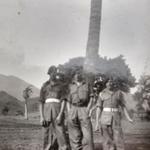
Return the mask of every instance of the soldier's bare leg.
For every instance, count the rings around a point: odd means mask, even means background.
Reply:
[[[114,128],[113,131],[114,139],[115,145],[117,150],[125,150],[125,148],[123,136],[123,132],[121,127],[117,127],[119,128]]]

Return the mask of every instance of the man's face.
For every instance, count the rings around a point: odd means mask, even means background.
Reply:
[[[112,85],[112,81],[110,80],[106,83],[106,87],[109,89],[111,89]]]
[[[56,76],[56,72],[53,72],[49,74],[49,76],[51,80],[55,80]]]
[[[78,82],[82,82],[83,80],[82,74],[75,74],[74,79],[74,81]]]
[[[100,76],[97,80],[98,82],[102,82],[103,80],[104,79]]]

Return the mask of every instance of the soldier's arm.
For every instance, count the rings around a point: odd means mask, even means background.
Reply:
[[[94,106],[92,106],[91,110],[90,108],[89,116],[91,117],[93,112],[97,107],[95,104]]]
[[[66,85],[63,85],[61,88],[61,106],[60,111],[56,119],[58,124],[61,124],[63,117],[64,112],[66,107],[67,99],[68,90]]]
[[[66,105],[66,101],[64,99],[61,103],[61,106],[60,111],[56,119],[57,124],[60,125],[61,125],[61,124],[63,120],[62,121],[64,112]]]
[[[89,116],[91,116],[93,111],[96,109],[97,109],[97,96],[94,94],[92,102],[91,106],[92,104],[90,111]]]
[[[130,116],[128,111],[126,107],[123,108],[124,112],[124,113],[128,121],[132,123],[133,121],[133,120]]]
[[[69,86],[67,99],[67,111],[69,112],[71,108],[71,87]]]
[[[92,86],[91,87],[88,83],[88,90],[89,94],[88,92],[89,98],[89,102],[87,108],[87,112],[91,114],[91,109],[95,99],[94,100],[94,95],[93,91]]]
[[[102,102],[101,94],[99,94],[98,101],[96,107],[97,105],[96,110],[96,128],[95,126],[96,130],[98,130],[99,126],[99,121],[101,116],[103,105],[103,100]]]
[[[96,119],[95,130],[99,130],[99,122],[101,111],[101,110],[98,106],[96,109]]]
[[[90,117],[93,110],[92,105],[93,105],[94,97],[90,97],[90,100],[87,107],[87,111],[89,114]]]
[[[39,107],[40,115],[40,121],[43,122],[41,121],[45,120],[44,113],[44,103],[40,103]]]
[[[71,103],[69,102],[67,102],[67,111],[69,112],[71,108]]]
[[[125,98],[126,98],[124,94],[126,93],[120,92],[120,96],[119,94],[120,98],[119,97],[120,101],[120,104],[122,108],[126,118],[127,118],[128,121],[132,123],[133,121],[134,120],[130,117],[128,109],[126,105]]]
[[[63,114],[66,107],[66,101],[64,99],[61,103],[61,106],[60,111],[58,116],[62,116],[62,114]]]
[[[87,108],[87,112],[90,117],[91,114],[92,109],[91,111],[92,107],[92,106],[94,102],[94,95],[92,86],[89,84],[87,84],[88,94],[89,102]]]

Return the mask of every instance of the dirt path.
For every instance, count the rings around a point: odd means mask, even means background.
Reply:
[[[43,135],[41,126],[37,123],[40,121],[34,119],[26,121],[22,119],[18,118],[0,118],[0,150],[41,150],[42,148]],[[132,126],[126,124],[125,134],[126,150],[150,150],[150,124],[148,124],[143,122],[141,123],[137,123]],[[94,135],[95,141],[94,139],[95,143],[96,150],[102,150],[101,145],[101,134],[97,132]]]

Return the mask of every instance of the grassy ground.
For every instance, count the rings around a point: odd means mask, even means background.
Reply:
[[[30,114],[30,116],[29,120],[24,120],[23,117],[0,117],[0,150],[41,150],[42,148],[42,144],[43,138],[42,129],[39,123],[39,117],[36,116],[38,115]],[[123,122],[123,123],[125,134],[126,150],[150,150],[150,123],[144,122],[136,122],[136,123],[132,125],[125,122]],[[101,134],[98,132],[94,133],[94,134],[96,150],[101,150]]]

